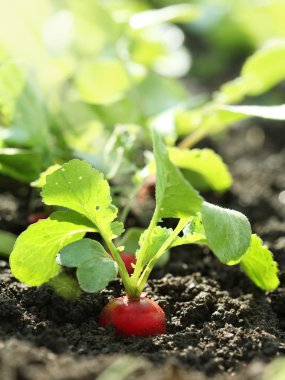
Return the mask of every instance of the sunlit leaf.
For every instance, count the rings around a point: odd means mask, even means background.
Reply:
[[[102,174],[92,167],[87,162],[74,159],[65,164],[59,169],[46,177],[46,183],[43,187],[42,194],[44,202],[49,205],[54,205],[68,208],[77,212],[83,215],[93,222],[104,236],[111,239],[121,234],[123,227],[120,222],[113,222],[117,215],[117,209],[111,203],[110,188],[108,182],[104,179]]]
[[[217,92],[216,100],[226,103],[231,103],[238,102],[243,99],[247,95],[254,96],[262,94],[280,82],[285,79],[285,67],[284,63],[285,59],[285,42],[283,41],[262,48],[250,57],[247,60],[243,66],[240,77],[223,85],[218,93]]]
[[[148,248],[146,252],[143,257],[142,264],[143,266],[147,264],[155,255],[158,251],[159,249],[169,236],[171,234],[172,230],[172,229],[163,228],[159,226],[156,226],[149,237],[148,246]],[[147,229],[141,236],[139,242],[140,248],[144,243],[145,238],[147,231]],[[140,252],[140,250],[137,251],[137,256],[139,256]]]
[[[212,189],[218,191],[225,191],[232,185],[232,178],[226,166],[222,160],[222,158],[213,151],[209,149],[194,149],[190,150],[186,149],[181,149],[173,147],[168,149],[170,160],[181,169],[185,169],[185,176],[195,188],[199,190]]]
[[[259,287],[264,290],[269,291],[276,289],[279,285],[278,272],[278,267],[276,262],[274,261],[272,253],[268,249],[268,248],[262,245],[262,241],[257,235],[252,235],[251,243],[246,253],[242,256],[240,264],[242,269],[251,280]]]
[[[59,164],[56,164],[49,167],[43,172],[42,172],[37,180],[31,183],[32,186],[34,187],[41,188],[46,184],[46,180],[47,176],[51,174],[57,170],[61,167]]]
[[[196,214],[201,208],[202,200],[198,193],[185,179],[181,173],[177,168],[170,160],[166,148],[158,134],[154,130],[153,135],[154,153],[156,168],[156,206],[159,211],[159,217],[164,218],[179,218],[188,217]]]
[[[63,211],[53,213],[48,219],[42,220],[29,226],[27,230],[22,233],[17,240],[10,258],[10,264],[13,275],[20,281],[31,286],[36,286],[49,281],[52,278],[57,275],[60,269],[60,265],[56,263],[56,255],[64,246],[82,238],[87,233],[95,230],[87,219],[73,212],[67,212]]]

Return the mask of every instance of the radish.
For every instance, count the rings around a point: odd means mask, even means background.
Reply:
[[[139,203],[143,203],[147,201],[149,199],[155,199],[156,185],[156,177],[155,175],[151,175],[151,176],[147,178],[141,187],[137,195],[137,199]]]
[[[33,224],[39,221],[39,220],[46,219],[50,216],[46,213],[42,212],[36,212],[34,213],[33,213],[29,215],[28,214],[27,220],[29,224]]]
[[[221,261],[230,265],[240,262],[242,269],[262,290],[275,290],[279,284],[277,263],[273,259],[271,252],[262,245],[261,239],[251,232],[250,224],[243,214],[216,206],[205,201],[189,183],[170,160],[167,149],[157,132],[153,128],[154,151],[156,182],[153,177],[151,191],[155,191],[155,207],[147,229],[139,234],[132,244],[132,249],[127,246],[126,251],[136,252],[136,258],[126,257],[127,253],[121,253],[125,244],[121,241],[114,242],[124,231],[124,224],[117,219],[118,209],[111,201],[111,190],[102,173],[95,169],[87,162],[75,159],[68,162],[47,177],[41,193],[45,205],[64,208],[55,212],[48,218],[32,225],[18,237],[10,257],[10,264],[13,276],[30,286],[37,286],[49,281],[60,272],[60,265],[69,268],[76,268],[76,275],[81,289],[91,294],[102,290],[119,275],[126,295],[110,302],[102,311],[99,321],[102,326],[113,326],[117,334],[141,336],[149,336],[166,333],[166,316],[158,304],[142,295],[150,275],[157,262],[174,247],[187,244],[207,244]],[[86,233],[100,234],[104,246],[97,240],[84,237]],[[171,228],[164,226],[166,219],[177,219],[176,224]],[[128,273],[133,269],[131,263],[135,263],[133,274]],[[55,261],[59,252],[59,262]]]
[[[131,275],[134,271],[134,269],[132,265],[133,263],[135,266],[136,262],[136,258],[132,255],[129,253],[124,252],[120,254],[121,257],[129,274]]]
[[[100,315],[99,320],[100,325],[103,327],[110,325],[114,327],[117,335],[123,335],[127,337],[131,335],[140,336],[151,336],[159,334],[166,334],[166,320],[165,313],[157,303],[145,297],[132,298],[125,296],[123,297],[117,298],[108,303],[103,309]]]

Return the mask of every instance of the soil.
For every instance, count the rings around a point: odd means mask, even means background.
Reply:
[[[124,338],[115,336],[111,328],[106,330],[98,326],[98,314],[108,300],[121,294],[120,280],[116,280],[101,294],[84,295],[72,300],[63,299],[48,285],[30,289],[14,280],[5,261],[0,262],[0,380],[66,380],[159,379],[204,380],[208,378],[220,379],[261,379],[267,363],[285,352],[285,195],[285,142],[284,125],[278,123],[260,124],[252,123],[248,125],[240,125],[231,129],[226,138],[220,141],[204,141],[201,145],[210,146],[220,153],[229,165],[234,178],[234,184],[231,190],[225,194],[206,194],[207,199],[221,205],[242,211],[249,217],[254,231],[258,233],[273,252],[279,264],[281,285],[275,292],[266,294],[255,287],[237,267],[227,267],[219,263],[207,248],[193,247],[173,250],[169,263],[162,269],[155,270],[145,292],[162,306],[168,317],[167,334],[148,338]],[[17,233],[25,226],[18,220],[26,220],[27,204],[30,195],[28,189],[2,179],[1,183],[0,208],[0,227]]]

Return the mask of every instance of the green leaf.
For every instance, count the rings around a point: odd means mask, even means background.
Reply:
[[[78,73],[76,80],[79,92],[83,99],[89,103],[98,104],[109,104],[118,100],[130,87],[130,82],[125,69],[120,61],[107,59],[109,60],[100,60],[83,64]]]
[[[154,130],[153,134],[154,154],[156,166],[156,207],[159,211],[158,212],[160,218],[181,218],[195,215],[201,208],[202,199],[189,183],[185,179],[181,173],[170,160],[166,148],[158,134]]]
[[[72,274],[61,272],[56,276],[52,278],[49,282],[49,285],[54,291],[57,294],[61,297],[67,300],[73,300],[77,298],[79,298],[82,293],[77,280],[75,279],[77,278],[72,277]]]
[[[205,132],[202,136],[211,134],[215,134],[221,131],[226,127],[239,121],[246,118],[246,115],[238,113],[234,113],[222,108],[220,104],[210,102],[204,106],[190,111],[184,111],[177,113],[176,118],[176,130],[178,135],[186,135],[194,133],[199,131],[200,133]]]
[[[152,232],[148,240],[147,246],[148,248],[145,253],[142,262],[142,266],[145,266],[155,255],[158,251],[161,246],[167,239],[170,235],[172,231],[172,229],[163,228],[159,226],[156,226],[152,231]],[[140,247],[142,247],[146,236],[147,230],[141,235],[139,242]],[[140,250],[139,249],[136,254],[137,258],[140,254]]]
[[[25,84],[25,80],[24,75],[17,65],[9,62],[1,62],[0,71],[0,97],[1,121],[4,125],[8,125],[11,121],[15,112],[16,100],[20,95],[23,90]]]
[[[241,75],[244,80],[251,83],[250,89],[247,93],[250,95],[258,95],[268,90],[280,82],[285,78],[285,68],[284,64],[285,58],[285,41],[280,41],[275,44],[261,49],[251,56],[245,63],[242,69]]]
[[[60,211],[52,214],[48,219],[40,221],[28,227],[28,229],[19,236],[10,257],[10,264],[13,275],[20,281],[31,286],[37,286],[49,281],[53,277],[58,274],[60,267],[56,262],[56,255],[64,246],[82,238],[86,232],[94,232],[92,225],[88,220],[74,212],[64,211]]]
[[[186,135],[192,133],[197,130],[207,132],[204,134],[215,134],[221,131],[227,127],[239,121],[252,117],[258,117],[275,120],[285,120],[285,105],[273,106],[258,106],[254,105],[250,106],[243,105],[237,106],[230,106],[212,102],[203,107],[190,111],[185,111],[177,113],[176,120],[176,130],[178,135]]]
[[[91,292],[89,293],[97,292],[103,289],[112,281],[116,278],[118,272],[117,265],[114,261],[106,258],[99,258],[101,259],[88,261],[80,265],[77,270],[77,277],[81,288],[86,292]]]
[[[65,164],[59,169],[53,173],[47,176],[45,185],[43,186],[42,195],[44,202],[48,205],[54,205],[68,208],[77,212],[85,216],[96,225],[100,233],[110,238],[114,238],[122,233],[123,227],[122,223],[118,222],[112,223],[117,215],[117,209],[111,203],[110,188],[108,182],[104,179],[102,174],[95,169],[91,167],[91,165],[84,161],[74,159]]]
[[[251,280],[260,288],[266,291],[270,291],[276,289],[280,283],[278,277],[278,267],[276,262],[274,261],[272,253],[268,249],[268,248],[262,245],[262,241],[257,235],[253,234],[251,240],[250,246],[246,252],[242,257],[240,264],[242,269]]]
[[[57,170],[61,167],[59,164],[49,166],[44,172],[42,172],[37,180],[32,182],[31,185],[32,186],[38,188],[42,188],[46,183],[46,177],[51,174]]]
[[[223,85],[215,98],[218,101],[225,103],[229,103],[238,102],[243,99],[246,95],[254,96],[262,94],[280,82],[285,78],[285,67],[284,63],[285,59],[285,41],[280,41],[273,45],[262,48],[248,58],[243,67],[241,72],[241,76],[234,80]]]
[[[158,24],[168,22],[182,23],[191,21],[197,19],[200,15],[200,10],[197,6],[190,4],[178,4],[155,10],[149,10],[135,14],[131,17],[130,21],[130,25],[135,29],[139,29],[152,26]]]
[[[186,169],[185,176],[194,187],[200,190],[212,189],[216,191],[225,191],[232,185],[232,178],[227,167],[222,160],[220,156],[210,149],[194,149],[190,150],[173,147],[168,149],[170,159],[175,165],[181,169]]]
[[[97,292],[105,288],[108,284],[108,283],[116,278],[118,272],[118,268],[116,263],[104,249],[102,245],[98,242],[90,239],[82,239],[84,240],[77,241],[63,248],[60,254],[60,260],[62,265],[69,267],[77,267],[77,277],[81,288],[86,292],[91,292],[89,293]]]
[[[192,244],[207,244],[207,242],[203,225],[201,215],[197,215],[199,216],[194,217],[192,221],[183,229],[183,236],[178,236],[173,242],[171,246],[172,247],[183,245]]]
[[[222,263],[229,264],[233,261],[239,260],[249,247],[251,236],[251,227],[246,217],[239,212],[232,210],[221,208],[204,201],[202,209],[202,220],[208,245]]]
[[[36,146],[41,152],[47,154],[52,150],[53,144],[51,140],[51,133],[49,123],[48,116],[43,97],[40,91],[35,77],[22,67],[13,63],[7,63],[1,66],[0,75],[0,84],[3,83],[4,87],[2,87],[5,98],[0,92],[0,107],[8,107],[7,115],[9,126],[6,131],[4,141],[9,145],[18,146],[28,148],[32,148]],[[15,82],[20,81],[21,86]]]
[[[10,232],[4,230],[0,230],[0,256],[3,257],[9,257],[9,256],[13,249],[17,236]]]
[[[69,267],[74,268],[72,267],[77,267],[81,264],[89,260],[95,259],[99,257],[111,258],[109,254],[105,250],[103,246],[97,241],[86,238],[75,242],[63,248],[60,253],[60,261],[63,266]]]
[[[26,182],[30,182],[37,178],[41,170],[41,155],[38,151],[32,150],[21,149],[11,148],[4,148],[0,150],[0,172],[10,176],[20,181]]]

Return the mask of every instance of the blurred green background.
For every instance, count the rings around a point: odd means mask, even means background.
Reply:
[[[144,164],[143,151],[151,148],[150,129],[153,125],[162,132],[169,145],[175,144],[179,139],[206,125],[209,132],[209,120],[205,120],[205,108],[199,108],[211,100],[211,93],[219,88],[224,82],[238,77],[243,64],[250,55],[261,48],[261,58],[237,80],[222,87],[222,96],[217,98],[219,104],[240,103],[247,95],[260,97],[249,102],[268,105],[284,103],[284,85],[275,86],[285,78],[285,29],[284,24],[285,0],[227,0],[181,1],[105,0],[9,0],[0,3],[0,171],[24,182],[29,182],[38,178],[40,172],[52,164],[63,162],[72,157],[87,159],[111,178],[135,173],[136,169]],[[210,127],[215,131],[240,118],[240,111],[224,110],[214,110],[215,128]],[[275,89],[265,96],[259,96],[273,87]],[[261,75],[263,83],[257,83]]]

